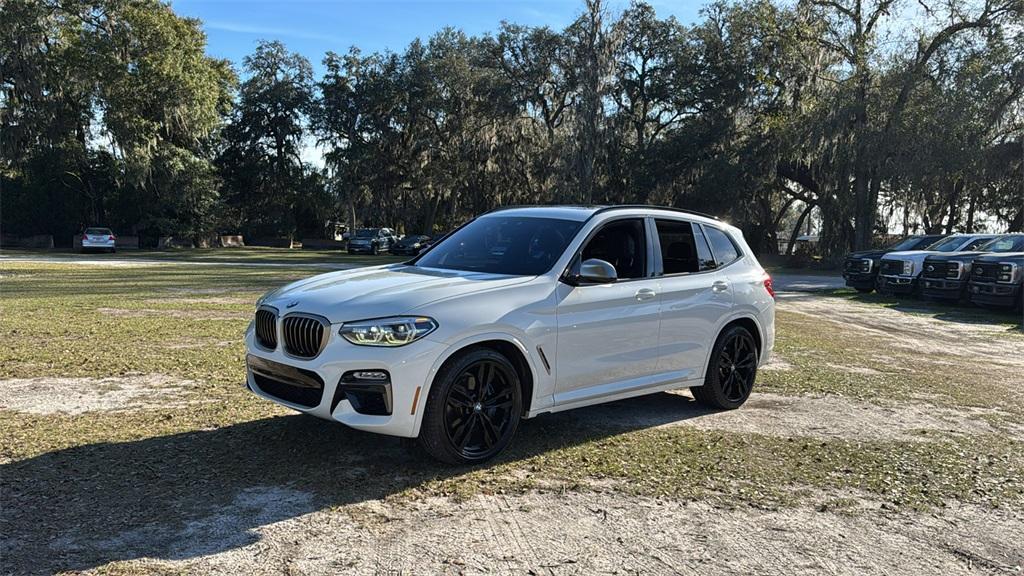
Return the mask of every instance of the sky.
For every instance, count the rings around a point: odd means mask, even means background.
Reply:
[[[456,27],[474,35],[497,30],[502,20],[525,25],[545,25],[558,29],[568,26],[582,11],[583,0],[277,0],[172,0],[171,7],[180,15],[199,18],[208,37],[208,52],[211,56],[230,59],[239,69],[244,56],[252,52],[258,40],[280,40],[291,50],[306,56],[319,74],[323,56],[329,49],[342,54],[353,44],[365,52],[389,50],[399,52],[417,37],[425,39],[446,26]],[[696,21],[705,0],[656,0],[651,2],[660,17],[674,16],[685,24]],[[618,11],[627,6],[627,0],[611,0],[609,8]]]

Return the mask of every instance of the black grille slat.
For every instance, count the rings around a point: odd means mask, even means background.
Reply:
[[[261,309],[256,312],[255,321],[255,325],[257,342],[263,347],[272,350],[277,348],[276,315],[272,310]]]
[[[866,265],[865,259],[859,258],[846,258],[844,265],[844,271],[848,273],[867,273],[871,270]]]
[[[879,269],[880,274],[887,275],[901,275],[903,270],[903,265],[902,261],[888,260],[882,260]]]
[[[285,317],[283,321],[284,342],[285,350],[293,356],[301,358],[312,358],[318,355],[323,344],[326,333],[324,323],[318,319],[306,316],[294,315]]]
[[[959,267],[957,262],[934,262],[926,261],[922,274],[925,278],[938,279],[958,279]]]
[[[995,281],[997,278],[999,267],[998,263],[982,263],[974,262],[972,275],[975,279],[987,281]]]

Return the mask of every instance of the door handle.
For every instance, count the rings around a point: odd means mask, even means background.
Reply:
[[[651,289],[645,288],[638,290],[635,294],[635,298],[639,301],[643,301],[651,299],[656,296],[656,292]]]
[[[713,292],[721,293],[726,291],[729,286],[727,282],[719,280],[720,281],[715,281],[712,285]]]

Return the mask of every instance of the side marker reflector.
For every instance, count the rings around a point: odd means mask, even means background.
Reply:
[[[415,391],[411,410],[409,415],[415,415],[417,409],[419,394],[420,396],[421,387],[418,386]]]

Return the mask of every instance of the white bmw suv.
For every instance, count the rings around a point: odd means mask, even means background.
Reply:
[[[479,463],[501,452],[515,435],[520,419],[665,390],[689,387],[697,401],[718,409],[736,409],[749,397],[758,368],[768,360],[774,341],[774,295],[770,279],[735,228],[715,219],[683,210],[645,206],[503,208],[473,219],[409,262],[326,273],[272,291],[259,300],[254,320],[247,331],[247,385],[255,394],[287,407],[363,430],[416,439],[433,457],[449,463]]]

